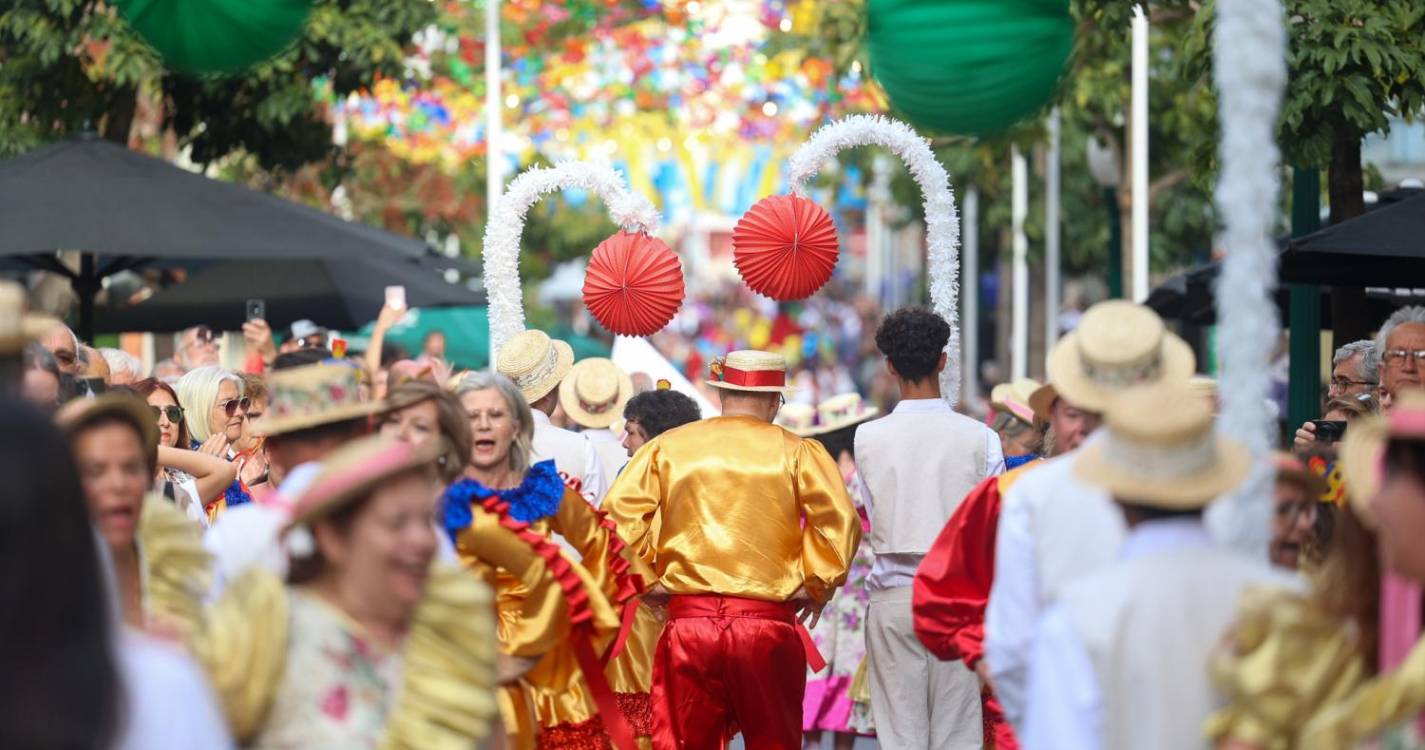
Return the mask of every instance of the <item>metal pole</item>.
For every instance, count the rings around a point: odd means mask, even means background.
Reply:
[[[1028,242],[1024,227],[1028,209],[1028,188],[1027,161],[1017,147],[1012,147],[1012,227],[1013,231],[1011,343],[1011,376],[1015,379],[1026,378],[1028,371],[1028,327],[1029,279],[1027,258]]]
[[[961,300],[962,304],[961,319],[962,384],[963,392],[960,404],[969,405],[975,404],[979,394],[979,300],[978,189],[971,186],[964,195],[962,218],[962,247]]]
[[[485,0],[485,55],[487,170],[487,202],[486,209],[487,221],[493,220],[494,209],[500,198],[503,186],[502,118],[501,75],[500,0]],[[489,365],[491,370],[495,370],[497,350],[493,334],[490,338]]]
[[[1132,24],[1131,122],[1132,262],[1132,300],[1142,303],[1147,297],[1149,292],[1149,231],[1148,160],[1149,152],[1148,129],[1148,77],[1149,23],[1140,6],[1135,6]]]
[[[1307,420],[1317,418],[1320,412],[1321,386],[1321,291],[1317,285],[1291,284],[1289,288],[1289,372],[1287,424],[1290,432]],[[1302,236],[1320,229],[1320,176],[1316,169],[1294,168],[1292,178],[1292,236]]]
[[[1045,237],[1045,355],[1059,336],[1058,318],[1061,305],[1061,222],[1060,215],[1061,181],[1061,134],[1059,109],[1055,107],[1048,117],[1048,152],[1046,162]]]
[[[1110,298],[1124,298],[1122,227],[1117,188],[1111,187],[1104,187],[1101,193],[1108,213],[1109,235],[1107,282]]]

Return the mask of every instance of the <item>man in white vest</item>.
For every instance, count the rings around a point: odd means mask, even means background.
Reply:
[[[592,504],[599,505],[607,489],[607,483],[597,451],[587,437],[579,433],[554,426],[549,419],[559,402],[559,385],[573,368],[573,350],[566,342],[552,339],[542,331],[526,330],[507,341],[498,351],[497,366],[499,373],[509,378],[520,388],[531,408],[534,422],[532,461],[553,460],[564,482]]]
[[[907,307],[888,316],[876,333],[876,344],[887,359],[887,369],[898,382],[901,400],[890,414],[858,427],[855,437],[855,461],[864,486],[871,531],[868,537],[876,558],[868,581],[871,599],[866,629],[867,655],[874,717],[880,746],[888,750],[980,748],[983,736],[979,679],[961,662],[942,662],[924,648],[913,631],[912,585],[917,568],[963,497],[983,479],[1004,471],[1000,438],[983,424],[955,412],[940,394],[939,376],[947,364],[944,349],[950,334],[949,325],[932,311]]]
[[[1191,386],[1180,382],[1148,386],[1120,396],[1107,409],[1107,434],[1084,448],[1072,460],[1075,476],[1110,493],[1130,530],[1115,562],[1066,586],[1059,601],[1040,619],[1034,641],[1023,743],[1025,750],[1207,750],[1202,723],[1224,701],[1210,683],[1207,667],[1211,653],[1236,617],[1240,593],[1251,584],[1293,585],[1290,578],[1258,560],[1212,542],[1203,524],[1202,510],[1217,497],[1237,487],[1247,475],[1252,460],[1246,447],[1216,432],[1210,408]]]
[[[1105,491],[1079,481],[1070,470],[1076,450],[1047,461],[1012,485],[1005,495],[996,540],[995,573],[985,617],[984,660],[1005,715],[1017,732],[1022,731],[1034,626],[1048,605],[1055,601],[1066,584],[1113,561],[1125,534],[1122,517]],[[1166,329],[1159,317],[1147,307],[1120,300],[1110,300],[1091,307],[1075,331],[1062,338],[1050,352],[1047,369],[1055,403],[1034,405],[1037,410],[1068,407],[1099,415],[1115,397],[1129,387],[1165,381],[1187,381],[1196,365],[1190,347]],[[1100,436],[1096,431],[1079,448],[1093,444]]]

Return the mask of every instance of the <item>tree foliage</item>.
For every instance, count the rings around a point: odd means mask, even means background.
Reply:
[[[162,112],[162,127],[171,128],[196,162],[211,162],[237,151],[252,155],[264,169],[293,169],[326,156],[331,149],[331,132],[321,103],[313,93],[313,80],[326,81],[338,97],[369,85],[377,75],[400,76],[405,72],[405,50],[414,34],[434,22],[438,7],[426,0],[316,0],[302,38],[285,52],[239,76],[189,77],[165,70],[155,54],[111,7],[98,0],[12,0],[0,14],[0,153],[11,153],[90,128],[117,142],[127,142],[140,96],[154,99]]]

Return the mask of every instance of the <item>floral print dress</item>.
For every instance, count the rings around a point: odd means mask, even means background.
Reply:
[[[307,590],[293,588],[290,599],[290,628],[286,670],[262,729],[249,747],[255,750],[293,750],[309,748],[375,748],[385,733],[388,715],[394,703],[401,676],[401,656],[371,642],[348,617]]]
[[[828,665],[821,673],[808,673],[804,704],[803,731],[829,731],[867,735],[875,733],[870,704],[853,701],[851,687],[858,668],[865,657],[865,622],[870,593],[866,583],[875,558],[868,544],[861,544],[852,561],[846,583],[826,606],[818,623],[811,631],[812,637]],[[863,532],[869,532],[868,515],[862,503],[863,492],[859,475],[854,469],[845,479],[848,491],[861,518]]]

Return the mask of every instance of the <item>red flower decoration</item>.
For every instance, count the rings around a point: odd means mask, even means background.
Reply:
[[[738,222],[733,232],[734,262],[742,278],[754,291],[777,300],[786,301],[808,297],[828,281],[835,267],[839,253],[835,227],[829,214],[817,204],[799,196],[769,196],[757,202]]]
[[[349,708],[349,700],[347,690],[344,686],[339,685],[331,690],[322,701],[320,709],[325,715],[335,720],[341,721],[345,719]]]
[[[659,331],[670,322],[683,302],[685,289],[681,263],[671,249],[660,240],[646,235],[621,231],[596,246],[586,272],[583,294],[585,306],[604,328],[617,335],[647,336]]]

